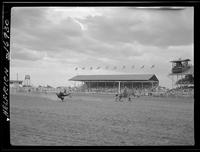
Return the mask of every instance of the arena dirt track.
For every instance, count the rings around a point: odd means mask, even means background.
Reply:
[[[10,95],[10,101],[11,117],[10,121],[11,145],[28,145],[79,146],[129,146],[162,145],[194,145],[194,113],[193,109],[194,103],[194,98],[177,98],[143,97],[135,99],[131,102],[115,102],[113,95],[75,95],[70,98],[66,97],[65,102],[61,102],[56,96],[55,94],[48,94],[19,93]]]

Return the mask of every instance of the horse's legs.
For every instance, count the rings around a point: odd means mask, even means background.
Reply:
[[[119,95],[117,93],[115,96],[115,101],[117,102],[119,99]]]

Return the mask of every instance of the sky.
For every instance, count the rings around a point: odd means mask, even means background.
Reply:
[[[160,85],[171,88],[171,79],[168,75],[171,71],[171,60],[191,58],[191,64],[194,64],[194,42],[193,37],[194,7],[171,8],[153,7],[74,7],[13,7],[11,11],[11,42],[10,50],[11,54],[10,69],[10,80],[16,80],[18,75],[18,80],[24,80],[26,74],[31,76],[31,84],[35,86],[42,85],[50,85],[54,87],[74,85],[74,82],[68,81],[72,77],[77,75],[110,74],[155,74],[159,80]]]

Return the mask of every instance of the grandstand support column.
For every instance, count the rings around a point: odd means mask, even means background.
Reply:
[[[119,83],[118,88],[118,93],[120,93],[120,84],[121,82],[119,80],[118,85]]]

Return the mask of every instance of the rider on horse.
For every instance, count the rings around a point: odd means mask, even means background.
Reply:
[[[65,88],[63,92],[61,91],[58,93],[56,93],[57,97],[61,99],[63,101],[65,96],[69,96],[71,99],[71,92],[67,92],[67,90]]]
[[[127,87],[125,87],[122,93],[116,94],[116,101],[118,99],[120,102],[123,97],[125,98],[128,98],[129,101],[131,101],[130,94]]]
[[[127,87],[125,87],[123,93],[124,97],[127,97],[128,95],[128,91]]]

